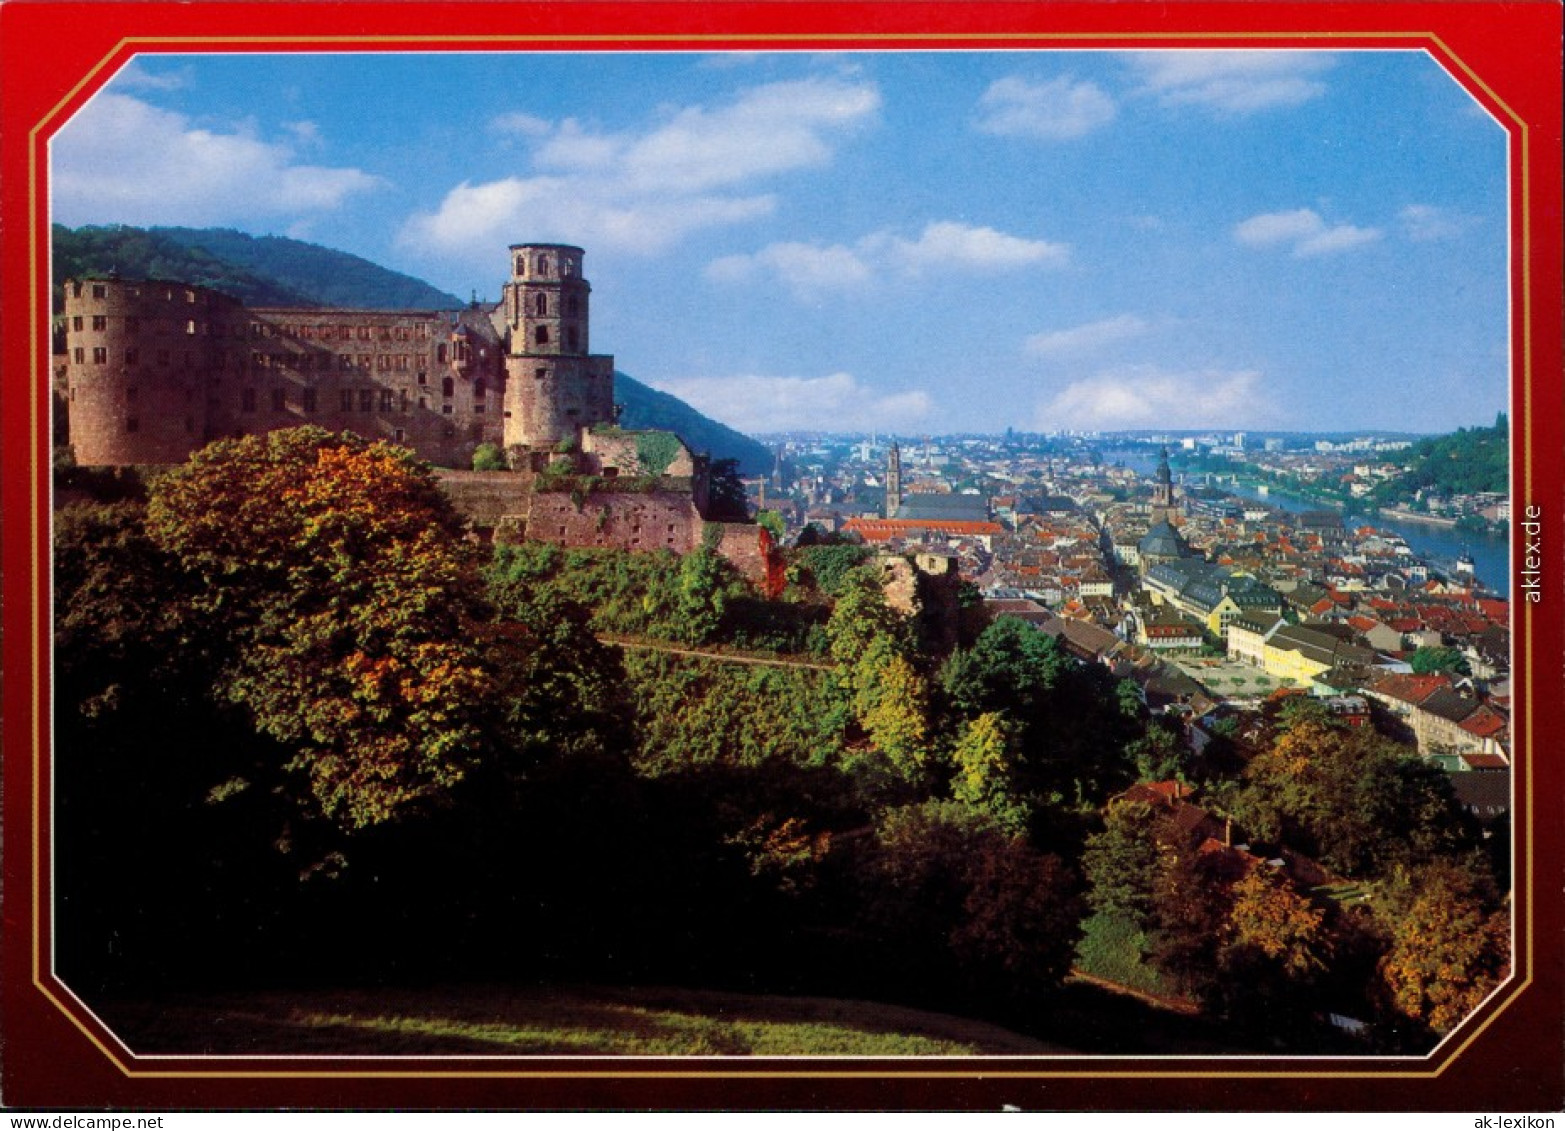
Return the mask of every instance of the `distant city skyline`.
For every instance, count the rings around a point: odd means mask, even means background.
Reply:
[[[1423,52],[967,52],[688,54],[161,55],[133,61],[52,142],[52,218],[59,223],[219,226],[312,240],[420,277],[454,293],[497,297],[509,243],[551,239],[583,245],[594,294],[593,349],[614,354],[621,369],[744,432],[847,431],[917,434],[1146,430],[1438,432],[1488,424],[1509,405],[1506,134],[1463,89]]]

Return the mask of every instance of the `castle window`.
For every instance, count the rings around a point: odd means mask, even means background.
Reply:
[[[192,304],[196,303],[196,291],[187,289],[185,293],[185,299],[187,303]]]
[[[312,414],[317,411],[317,390],[313,388],[307,388],[302,391],[302,408],[304,412]]]
[[[407,389],[402,389],[400,395],[400,411],[405,414],[409,411],[410,401],[410,395]]]
[[[418,372],[416,379],[416,383],[421,386],[427,385],[427,373],[423,372]]]
[[[258,338],[262,336],[262,328],[260,323],[256,322],[252,322],[250,325],[250,336],[253,338]]]
[[[348,354],[338,354],[338,368],[344,371],[352,369],[352,357]]]
[[[406,438],[405,430],[400,428],[394,430],[393,435],[394,441],[398,443],[404,442]]]
[[[256,390],[253,388],[246,388],[242,390],[241,399],[241,411],[249,413],[256,411]]]
[[[450,376],[442,379],[442,395],[445,397],[450,397],[454,395],[454,381]]]
[[[535,299],[535,313],[539,315],[545,315],[548,313],[547,296],[540,292]]]
[[[579,347],[579,334],[577,326],[569,326],[566,330],[567,342],[568,348],[574,350]]]
[[[544,380],[548,378],[550,372],[547,367],[539,367],[535,373],[535,378],[539,380]]]
[[[358,340],[367,341],[371,339],[371,328],[368,326],[359,326],[357,333]]]
[[[393,392],[388,389],[383,389],[380,393],[379,403],[381,412],[390,413],[393,409]]]
[[[75,347],[74,352],[74,361],[78,364],[83,364],[85,360],[83,347]]]
[[[442,410],[444,415],[453,415],[453,406],[449,404],[444,404]]]
[[[125,363],[128,365],[134,365],[138,363],[139,355],[137,349],[127,349],[125,355]]]
[[[424,410],[428,408],[428,399],[422,396],[418,398],[418,407],[420,410]]]
[[[346,389],[340,391],[340,410],[343,412],[351,412],[353,407],[353,391]]]
[[[106,298],[106,286],[102,284],[95,284],[92,288],[92,297],[96,299],[102,299]]]
[[[80,298],[82,294],[82,284],[79,282],[73,282],[72,288],[73,292],[73,297]]]
[[[400,354],[395,356],[395,369],[399,372],[406,372],[409,368],[410,357],[407,355]]]
[[[105,331],[107,328],[107,318],[103,315],[95,315],[92,319],[92,329],[95,331]]]
[[[125,431],[129,433],[139,432],[139,419],[135,417],[128,417],[125,422]]]
[[[546,257],[540,257],[538,261],[538,272],[546,276],[550,270],[550,260]]]
[[[287,407],[286,402],[286,390],[279,388],[271,391],[271,407],[273,412],[280,413],[285,412]]]
[[[338,336],[344,341],[351,340],[352,334],[352,327],[344,325],[338,327]]]
[[[107,360],[107,352],[106,347],[95,347],[93,350],[93,362],[96,364],[106,364]]]
[[[374,396],[375,390],[371,389],[362,389],[359,393],[359,410],[362,412],[373,412]]]
[[[197,332],[197,322],[194,320],[188,320],[186,327],[186,335],[195,335]]]
[[[579,297],[573,294],[567,297],[566,304],[566,312],[568,315],[575,316],[579,314]]]
[[[516,275],[520,276],[525,274],[525,257],[518,256],[515,262],[515,266],[514,270]]]
[[[368,371],[371,367],[372,359],[371,355],[357,355],[357,364],[359,368]]]
[[[540,345],[549,343],[550,339],[548,326],[537,326],[535,332],[535,343]]]
[[[444,364],[448,361],[448,349],[446,343],[442,343],[437,346],[437,363]]]
[[[84,320],[82,316],[78,315],[73,317],[73,323],[72,328],[74,331],[81,332],[84,328]]]
[[[377,356],[376,363],[376,369],[382,372],[391,370],[391,356],[382,354]]]

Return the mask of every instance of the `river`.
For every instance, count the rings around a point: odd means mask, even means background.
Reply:
[[[1466,552],[1473,560],[1477,578],[1488,588],[1503,597],[1508,597],[1510,585],[1510,551],[1508,537],[1491,533],[1475,534],[1435,525],[1386,517],[1365,517],[1346,512],[1343,520],[1351,526],[1368,525],[1400,535],[1418,557],[1428,560],[1454,560]],[[1238,497],[1261,501],[1290,513],[1299,513],[1310,510],[1336,509],[1319,502],[1294,497],[1275,491],[1263,495],[1254,489],[1221,482],[1220,489]],[[1122,463],[1143,476],[1155,475],[1157,457],[1143,449],[1127,449],[1104,453],[1105,460]],[[1199,472],[1176,476],[1176,479],[1198,480]]]

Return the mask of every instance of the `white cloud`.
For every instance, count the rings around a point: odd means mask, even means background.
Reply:
[[[889,272],[913,277],[931,269],[978,271],[1061,265],[1069,258],[1067,245],[1009,235],[991,228],[946,221],[931,222],[913,240],[887,231],[872,233],[852,245],[815,245],[793,242],[774,243],[752,254],[723,257],[709,264],[706,274],[715,281],[740,282],[766,273],[776,277],[803,299],[822,288],[845,288],[863,285]]]
[[[1249,218],[1234,227],[1234,238],[1243,245],[1259,248],[1288,246],[1295,257],[1305,258],[1335,253],[1377,241],[1384,235],[1379,229],[1358,227],[1347,223],[1330,226],[1312,209],[1301,209],[1293,211],[1262,214]]]
[[[755,86],[723,107],[692,106],[662,110],[659,122],[642,132],[603,132],[574,118],[551,124],[526,113],[506,113],[492,120],[493,127],[533,141],[536,173],[452,188],[436,210],[412,215],[398,236],[403,245],[426,254],[448,257],[488,254],[495,238],[510,238],[522,230],[537,238],[589,243],[597,248],[647,254],[665,250],[695,230],[751,220],[772,212],[776,197],[742,188],[791,170],[821,166],[831,159],[835,137],[873,119],[881,101],[875,86],[825,77]]]
[[[656,387],[685,401],[703,413],[742,431],[755,432],[794,430],[853,431],[912,427],[930,418],[935,406],[928,394],[920,390],[886,394],[864,385],[850,374],[841,372],[822,377],[786,377],[742,376],[726,378],[685,378],[658,382]]]
[[[975,127],[982,132],[1004,136],[1015,136],[1051,140],[1067,140],[1083,136],[1109,123],[1117,115],[1114,100],[1093,82],[1074,82],[1067,76],[1037,84],[1012,76],[997,80],[986,90],[979,103],[982,113]]]
[[[793,242],[774,243],[751,255],[737,255],[720,258],[709,264],[706,273],[711,280],[722,282],[745,282],[763,270],[770,271],[802,298],[822,289],[836,289],[856,286],[870,280],[871,268],[851,249],[839,245],[822,247]]]
[[[1398,215],[1405,237],[1416,242],[1430,242],[1453,238],[1463,233],[1475,223],[1474,218],[1430,205],[1414,204],[1402,208]]]
[[[1040,430],[1063,428],[1086,429],[1113,429],[1147,427],[1189,428],[1255,426],[1266,422],[1273,415],[1260,387],[1261,379],[1259,372],[1214,370],[1171,372],[1151,365],[1119,367],[1069,384],[1038,410],[1034,426]]]
[[[490,128],[496,132],[527,137],[542,137],[547,135],[553,128],[551,123],[546,119],[520,111],[500,114],[490,121]]]
[[[1135,315],[1125,314],[1111,318],[1088,323],[1065,329],[1039,333],[1028,337],[1025,343],[1026,350],[1034,355],[1046,356],[1094,350],[1113,343],[1143,335],[1151,329],[1151,323]]]
[[[916,241],[893,237],[889,242],[890,255],[906,269],[915,272],[928,268],[1003,269],[1039,265],[1060,265],[1068,258],[1068,248],[1061,244],[1012,236],[991,228],[948,221],[928,223]]]
[[[137,89],[166,91],[186,88],[191,84],[191,70],[188,66],[172,71],[154,72],[146,70],[141,60],[135,60],[114,76],[114,85],[121,90]]]
[[[290,145],[263,141],[249,127],[226,133],[193,126],[187,117],[122,94],[100,92],[52,142],[52,191],[54,218],[62,223],[205,224],[250,220],[263,215],[292,217],[337,209],[351,196],[382,186],[382,180],[356,169],[297,164]]]
[[[1324,95],[1328,86],[1317,77],[1335,66],[1335,58],[1328,53],[1305,51],[1263,51],[1171,50],[1128,53],[1127,58],[1142,80],[1142,91],[1156,96],[1165,105],[1196,105],[1231,114],[1246,114],[1267,109],[1296,106]]]

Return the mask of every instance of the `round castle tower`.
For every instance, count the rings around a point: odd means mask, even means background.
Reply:
[[[545,449],[578,438],[580,428],[613,422],[613,357],[589,355],[589,286],[582,273],[583,249],[569,245],[528,243],[511,246],[511,275],[503,290],[502,308],[509,339],[506,368],[504,443]]]
[[[83,465],[177,464],[205,442],[210,400],[223,372],[226,342],[241,335],[244,311],[237,299],[185,283],[157,281],[128,282],[113,278],[65,281],[66,387],[71,441],[77,461]]]

